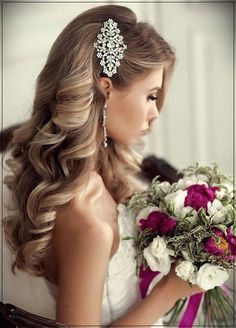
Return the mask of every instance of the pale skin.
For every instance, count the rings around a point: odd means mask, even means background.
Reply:
[[[117,221],[117,205],[105,186],[101,176],[95,171],[91,171],[88,184],[83,193],[73,198],[68,207],[58,212],[52,242],[52,252],[46,260],[47,278],[55,283],[58,287],[58,294],[56,314],[56,320],[64,324],[78,326],[101,326],[101,308],[105,275],[109,261],[116,252],[119,245],[119,229]],[[142,130],[147,128],[150,121],[158,117],[156,101],[146,100],[150,95],[154,97],[157,90],[151,91],[147,90],[157,87],[161,87],[163,68],[154,71],[147,76],[135,81],[134,85],[126,92],[121,93],[113,87],[112,80],[103,76],[100,81],[102,89],[107,98],[107,126],[108,136],[127,144],[132,141]],[[147,297],[134,306],[126,314],[110,324],[118,326],[128,325],[135,327],[139,325],[151,325],[168,311],[178,299],[204,291],[197,286],[190,287],[188,283],[181,279],[175,274],[173,265],[170,273],[162,279]]]
[[[156,104],[156,98],[158,89],[160,89],[162,85],[163,73],[163,67],[154,70],[150,73],[143,76],[135,80],[133,84],[126,91],[120,91],[114,88],[111,79],[104,77],[100,78],[101,87],[107,99],[106,103],[107,107],[106,111],[107,115],[106,123],[107,135],[113,139],[125,144],[132,143],[140,133],[142,130],[146,130],[149,126],[150,122],[158,117],[159,113]],[[153,91],[149,90],[155,88]]]

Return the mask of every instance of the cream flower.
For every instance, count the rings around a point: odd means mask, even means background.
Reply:
[[[185,206],[187,207],[183,207],[180,211],[180,218],[184,218],[191,222],[193,224],[195,224],[197,221],[197,211],[190,206]],[[186,217],[185,216],[188,212],[192,213],[190,214]]]
[[[226,223],[227,218],[226,215],[227,211],[233,206],[230,204],[229,204],[225,206],[217,199],[213,199],[215,200],[212,203],[210,202],[207,203],[207,210],[209,214],[209,215],[213,215],[212,220],[212,222],[217,224],[222,222]]]
[[[185,198],[186,198],[188,192],[187,190],[183,191],[184,190],[179,190],[177,191],[169,194],[164,198],[166,202],[166,203],[170,205],[173,204],[174,208],[174,211],[176,216],[180,216],[182,212],[182,208],[184,207]]]
[[[220,200],[228,193],[226,192],[231,193],[233,190],[233,184],[223,183],[223,184],[226,188],[225,190],[222,186],[218,192],[217,190],[215,194],[217,199]]]
[[[221,286],[229,277],[229,275],[225,268],[207,263],[203,265],[202,265],[197,273],[196,280],[197,286],[198,284],[201,288],[206,290],[211,289],[217,286]]]
[[[163,181],[165,182],[161,182],[158,186],[158,188],[162,189],[166,194],[168,193],[171,187],[171,184],[167,181]]]
[[[185,260],[183,261],[175,267],[175,270],[178,276],[183,279],[183,280],[188,281],[190,277],[194,272],[194,266],[192,262],[187,260]]]
[[[144,249],[143,254],[148,264],[152,271],[158,271],[165,275],[169,273],[171,265],[171,259],[169,254],[172,253],[167,249],[165,241],[162,237],[157,236],[157,237],[153,239],[149,246]]]

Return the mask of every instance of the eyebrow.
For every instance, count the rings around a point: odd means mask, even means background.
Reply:
[[[159,86],[155,87],[147,91],[152,91],[156,89],[161,89],[161,87],[157,87]]]

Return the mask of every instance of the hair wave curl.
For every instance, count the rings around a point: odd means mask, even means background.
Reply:
[[[42,261],[49,249],[57,211],[60,207],[68,205],[71,200],[87,183],[89,173],[95,161],[98,171],[115,201],[126,203],[133,192],[147,188],[139,176],[142,157],[134,145],[124,145],[110,139],[106,150],[101,146],[103,138],[102,111],[106,100],[99,85],[99,77],[104,76],[96,51],[93,45],[104,21],[110,18],[117,22],[128,49],[125,53],[117,73],[111,78],[114,86],[120,90],[128,88],[134,79],[149,72],[160,65],[164,66],[163,84],[157,102],[157,108],[161,110],[175,61],[174,51],[149,23],[138,22],[135,13],[127,7],[115,5],[104,5],[87,10],[73,19],[57,37],[50,51],[44,67],[37,78],[36,88],[31,117],[14,131],[13,138],[8,150],[11,148],[11,157],[5,161],[14,175],[6,176],[4,182],[13,194],[16,214],[4,218],[3,223],[7,241],[15,256],[11,271],[15,274],[15,267],[38,276],[45,275]],[[138,137],[136,147],[143,146],[143,142]]]

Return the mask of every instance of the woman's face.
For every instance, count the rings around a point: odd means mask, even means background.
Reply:
[[[107,103],[106,114],[106,122],[107,136],[115,140],[124,144],[130,144],[145,130],[149,127],[151,121],[157,118],[159,113],[156,104],[156,100],[158,89],[160,89],[162,85],[163,73],[163,67],[161,67],[135,80],[129,89],[125,91],[120,91],[114,88],[111,79],[104,77],[100,78],[101,85],[107,98],[106,105]]]

